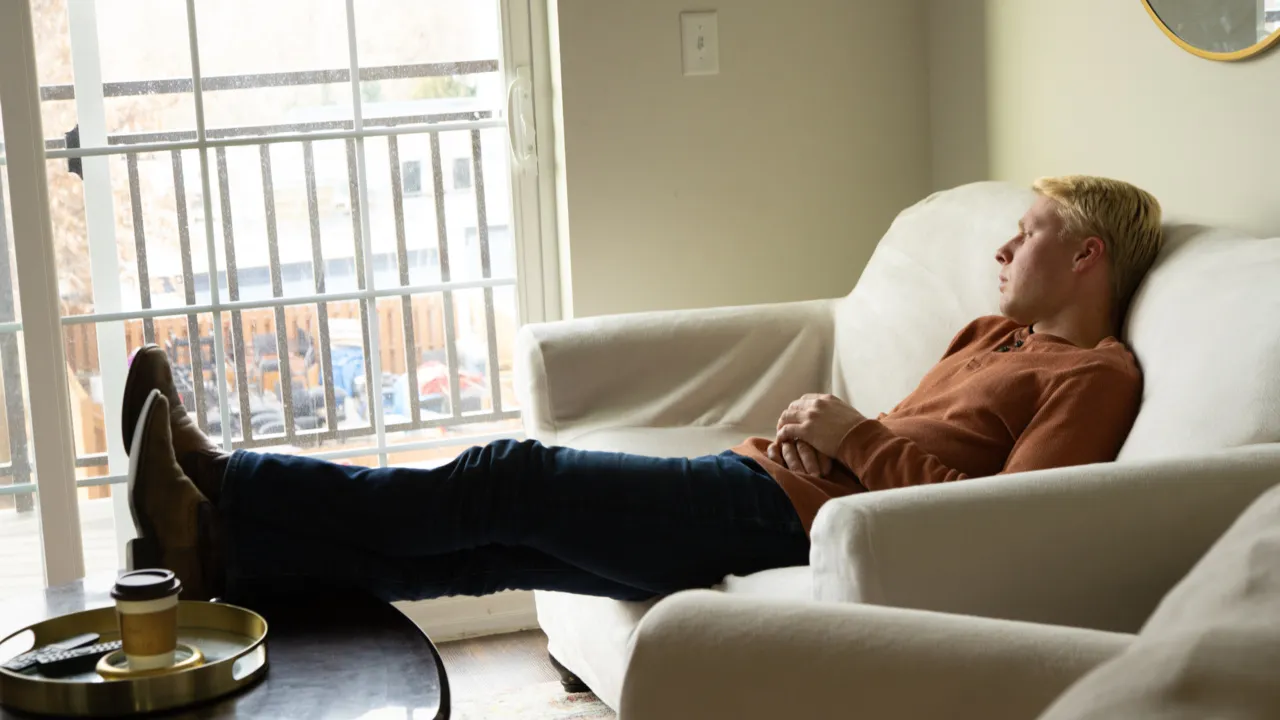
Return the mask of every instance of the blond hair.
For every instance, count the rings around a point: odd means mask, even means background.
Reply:
[[[1129,183],[1102,177],[1073,175],[1041,178],[1033,184],[1034,191],[1055,201],[1064,226],[1063,232],[1072,237],[1097,236],[1103,241],[1110,261],[1113,309],[1117,325],[1121,322],[1134,293],[1161,249],[1163,238],[1161,206],[1153,195]]]

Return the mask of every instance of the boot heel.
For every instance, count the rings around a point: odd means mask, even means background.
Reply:
[[[140,537],[127,542],[127,552],[128,570],[133,570],[162,567],[161,551],[157,543],[153,539]]]

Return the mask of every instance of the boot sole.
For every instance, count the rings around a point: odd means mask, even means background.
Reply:
[[[153,389],[144,403],[136,425],[134,429],[129,455],[129,467],[127,482],[130,514],[137,536],[153,544],[155,537],[154,526],[141,510],[140,494],[144,488],[140,488],[138,480],[142,454],[141,449],[146,437],[146,427],[151,415],[150,410],[161,392],[157,389]]]

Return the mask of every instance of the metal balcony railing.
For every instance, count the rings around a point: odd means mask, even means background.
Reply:
[[[156,342],[156,319],[183,317],[194,387],[192,412],[206,431],[213,406],[202,386],[206,370],[213,370],[214,382],[226,383],[222,373],[234,373],[235,399],[217,413],[223,425],[233,420],[228,410],[238,409],[240,426],[228,434],[235,449],[284,445],[315,448],[323,443],[377,435],[378,451],[387,452],[387,433],[516,419],[520,412],[504,406],[500,377],[494,288],[515,287],[516,277],[494,277],[488,223],[481,130],[506,126],[491,109],[458,112],[201,129],[110,134],[104,147],[82,148],[64,139],[46,140],[47,157],[73,159],[95,156],[124,156],[131,204],[140,310],[65,316],[63,328],[117,321],[141,321],[143,342]],[[380,351],[370,334],[370,310],[382,298],[401,298],[410,412],[404,421],[388,425],[372,421],[359,427],[340,427],[330,334],[330,303],[358,301],[364,353],[364,379],[370,396],[382,389],[382,379],[373,377],[371,355]],[[257,146],[263,191],[271,298],[243,300],[240,293],[227,147]],[[139,158],[170,155],[184,303],[181,307],[153,307]],[[369,288],[366,273],[363,208],[356,180],[363,166],[357,159],[357,139],[384,135],[388,146],[398,286]],[[327,291],[316,173],[315,142],[342,140],[349,179],[356,291]],[[271,145],[294,144],[301,145],[314,293],[301,296],[284,294]],[[401,137],[426,134],[429,142],[440,282],[411,285],[399,150]],[[455,281],[451,272],[440,133],[469,132],[480,268],[479,279]],[[209,303],[198,303],[182,150],[211,149],[210,181],[216,182],[225,265],[225,297],[219,297],[220,278],[210,244],[208,266]],[[30,503],[31,473],[16,333],[21,330],[14,311],[14,292],[7,282],[0,290],[0,354],[11,460],[0,468],[11,484],[0,486],[0,494],[16,494]],[[243,313],[262,308],[273,311],[284,429],[280,432],[254,433]],[[448,413],[425,414],[418,395],[418,353],[410,296],[438,292],[443,300],[444,348],[448,374]],[[298,427],[285,321],[286,307],[315,305],[320,377],[323,388],[323,414],[311,430]],[[487,348],[489,409],[464,413],[454,309],[456,291],[482,290]],[[346,68],[298,72],[208,77],[200,79],[201,92],[350,82],[351,73]],[[498,60],[360,68],[359,81],[498,72]],[[194,92],[192,78],[103,84],[105,98]],[[218,321],[210,331],[230,338],[227,358],[214,357],[213,368],[206,367],[199,315],[230,313],[229,334]],[[71,84],[41,87],[43,101],[74,100]],[[11,267],[4,223],[0,221],[0,276],[8,279]],[[89,453],[76,458],[77,468],[106,467],[107,453]],[[372,454],[368,447],[311,453],[331,459]],[[389,446],[396,452],[442,445],[440,439]],[[122,476],[80,479],[80,487],[121,482]],[[204,222],[215,223],[212,211]]]

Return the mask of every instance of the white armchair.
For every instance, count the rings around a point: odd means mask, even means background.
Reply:
[[[1170,225],[1166,249],[1143,284],[1127,318],[1125,338],[1144,369],[1143,407],[1117,462],[853,496],[827,504],[812,530],[811,565],[728,579],[720,589],[738,595],[859,602],[1131,632],[1249,501],[1280,475],[1280,286],[1280,241],[1251,239],[1226,230]],[[911,390],[965,322],[999,308],[993,256],[1033,199],[1030,190],[997,183],[980,183],[933,195],[903,212],[889,229],[849,296],[834,300],[587,319],[524,327],[518,336],[518,385],[528,436],[553,444],[663,456],[691,456],[724,451],[750,436],[772,435],[779,412],[805,392],[833,392],[869,416],[888,410]],[[652,605],[542,592],[535,599],[552,655],[616,708],[636,627]]]

